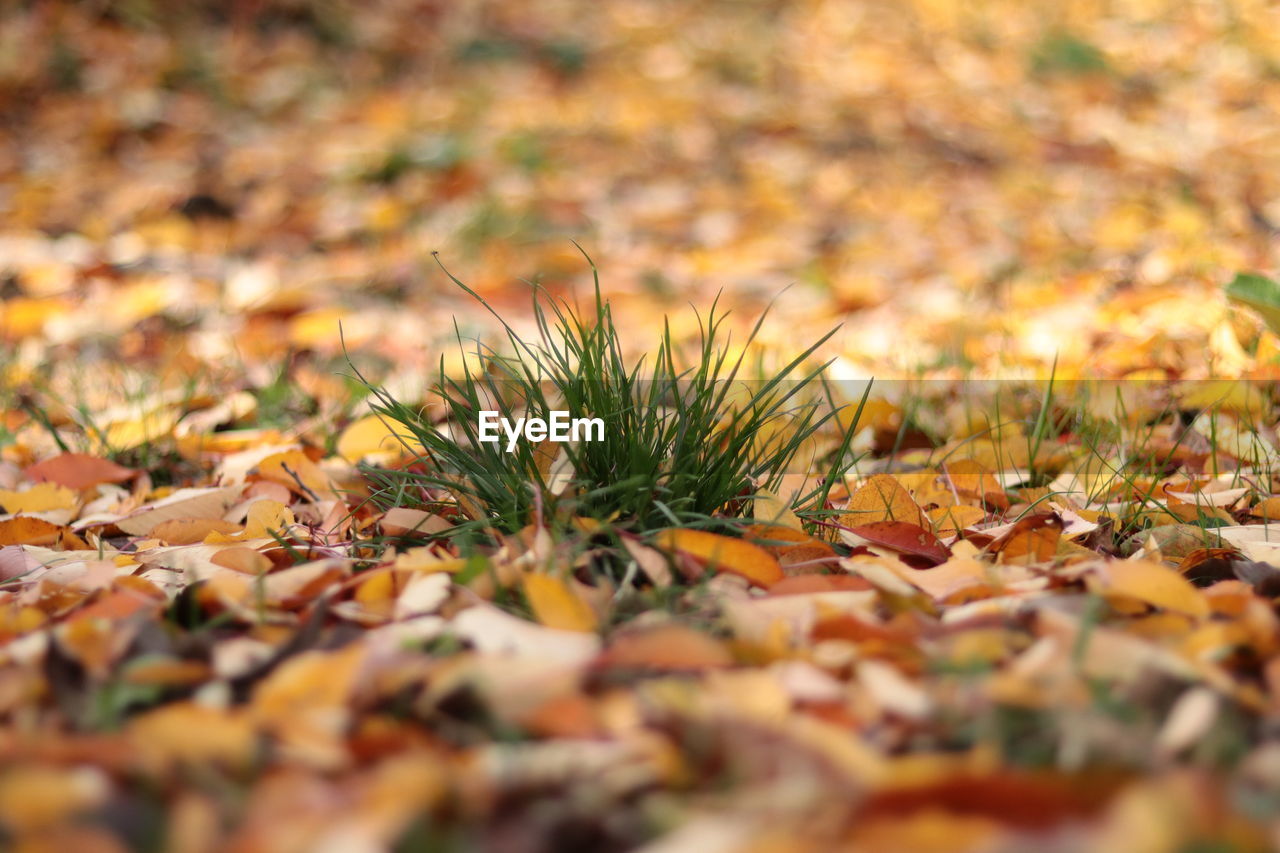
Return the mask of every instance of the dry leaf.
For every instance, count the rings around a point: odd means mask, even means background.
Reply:
[[[734,662],[733,657],[722,644],[702,633],[680,625],[671,624],[623,633],[615,637],[596,662],[596,666],[616,668],[632,668],[671,671],[698,670],[731,666]]]
[[[598,621],[593,611],[568,583],[550,574],[532,572],[523,576],[523,590],[535,617],[542,624],[552,628],[590,633],[597,629]]]
[[[899,521],[923,527],[929,523],[927,518],[906,489],[892,475],[878,474],[872,476],[851,496],[839,523],[850,528],[882,521]]]
[[[24,476],[33,482],[51,482],[75,491],[103,483],[119,483],[130,479],[137,473],[133,469],[127,468],[102,458],[79,453],[64,453],[35,464],[25,469]]]
[[[705,532],[685,529],[671,529],[660,532],[654,540],[657,547],[687,554],[710,568],[740,575],[755,584],[766,588],[784,577],[778,561],[763,548],[742,540]]]
[[[1182,613],[1198,618],[1209,616],[1209,606],[1201,592],[1174,570],[1156,563],[1137,560],[1110,561],[1097,567],[1096,576],[1101,584],[1101,591],[1109,595],[1118,595],[1136,599],[1157,607]]]

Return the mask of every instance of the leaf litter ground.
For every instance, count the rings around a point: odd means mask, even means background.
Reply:
[[[1211,377],[1274,379],[1280,338],[1221,291],[1236,271],[1275,266],[1277,41],[1272,11],[1251,3],[1179,12],[920,3],[700,4],[678,12],[654,4],[382,4],[305,4],[260,13],[58,4],[5,13],[4,39],[36,55],[0,61],[0,95],[13,126],[0,142],[3,372],[0,485],[0,839],[17,850],[648,849],[657,850],[1268,849],[1277,845],[1280,545],[1275,390]],[[537,336],[522,275],[561,295],[588,293],[590,273],[569,238],[591,247],[615,313],[632,329],[658,328],[664,313],[683,355],[702,326],[695,312],[724,288],[736,341],[783,286],[793,283],[747,354],[766,376],[846,318],[818,357],[834,357],[830,402],[845,408],[805,444],[811,460],[846,451],[853,468],[815,492],[825,466],[790,463],[768,493],[668,527],[594,515],[549,494],[500,528],[458,535],[475,514],[442,484],[375,502],[371,493],[414,464],[343,358],[339,322],[355,368],[429,424],[448,425],[427,389],[437,367],[460,376],[455,334],[501,342],[500,328],[430,262],[437,247],[524,337]],[[1246,304],[1267,313],[1252,276]]]

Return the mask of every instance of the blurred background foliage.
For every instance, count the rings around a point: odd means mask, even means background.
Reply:
[[[589,274],[569,240],[578,239],[602,268],[606,287],[633,324],[658,324],[663,313],[724,290],[745,321],[790,284],[761,340],[788,348],[845,319],[836,347],[849,374],[1045,375],[1057,357],[1060,371],[1144,376],[1269,375],[1274,343],[1252,318],[1230,310],[1219,289],[1236,269],[1274,269],[1280,188],[1280,11],[1267,2],[832,0],[412,1],[176,2],[6,2],[0,36],[0,267],[5,302],[0,327],[23,373],[57,355],[191,372],[218,369],[265,385],[287,350],[336,354],[340,320],[349,345],[410,376],[434,363],[457,315],[468,333],[483,321],[430,261],[434,249],[471,285],[509,310],[528,307],[523,279],[539,279],[557,293],[580,292]],[[697,327],[693,316],[677,318],[677,334]]]

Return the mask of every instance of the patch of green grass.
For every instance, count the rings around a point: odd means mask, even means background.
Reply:
[[[571,516],[593,517],[639,532],[681,526],[725,528],[727,519],[749,515],[753,493],[774,489],[793,464],[809,466],[799,453],[836,414],[818,381],[826,365],[803,367],[836,330],[826,334],[769,378],[746,383],[743,355],[731,360],[723,315],[714,304],[701,326],[701,338],[692,364],[684,367],[666,326],[650,356],[629,363],[624,357],[618,325],[595,276],[593,311],[585,318],[566,303],[548,303],[535,285],[533,312],[537,339],[525,340],[475,292],[447,271],[450,278],[503,323],[511,355],[478,344],[459,377],[445,376],[443,362],[433,393],[445,406],[446,422],[435,423],[420,409],[367,382],[372,409],[410,439],[419,461],[408,469],[366,468],[380,505],[424,506],[442,492],[453,495],[470,518],[455,529],[455,535],[481,531],[513,532],[536,520],[565,528]],[[493,410],[508,420],[565,410],[571,418],[601,418],[606,426],[599,440],[541,446],[519,440],[509,453],[504,442],[481,442],[477,413]],[[552,464],[543,447],[565,453],[561,463],[568,476],[553,489]],[[846,440],[834,455],[828,482],[841,475]],[[762,317],[741,349],[745,352],[761,327]]]
[[[1061,75],[1076,76],[1107,73],[1112,69],[1106,56],[1099,48],[1073,34],[1061,31],[1047,33],[1031,52],[1030,63],[1032,72],[1039,76]]]

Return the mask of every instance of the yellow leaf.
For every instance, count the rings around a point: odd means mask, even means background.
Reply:
[[[351,463],[356,463],[370,455],[393,455],[404,449],[403,445],[396,437],[396,433],[385,418],[375,415],[369,415],[348,425],[339,438],[336,449],[339,456]]]
[[[760,586],[767,588],[783,578],[783,571],[778,561],[763,548],[742,540],[701,531],[682,529],[673,529],[660,532],[654,541],[658,547],[685,553],[717,570],[735,573]]]
[[[293,512],[279,502],[268,499],[261,499],[250,504],[243,530],[239,533],[227,534],[214,529],[202,540],[207,544],[217,544],[264,538],[274,538],[272,534],[283,535],[289,526],[294,523]]]
[[[316,766],[335,766],[345,759],[345,734],[352,712],[349,701],[366,654],[362,644],[354,643],[341,650],[332,652],[308,651],[290,657],[255,687],[249,705],[251,719],[280,739],[285,752]]]
[[[569,584],[557,577],[543,573],[529,573],[523,579],[524,593],[537,620],[546,627],[583,632],[594,632],[598,624],[597,618],[585,601],[576,594]]]
[[[102,429],[91,432],[90,437],[95,452],[101,454],[113,451],[129,450],[170,435],[181,416],[182,412],[174,406],[147,412],[139,417],[120,420],[109,423]]]
[[[907,490],[893,476],[886,474],[875,474],[852,495],[840,523],[852,527],[883,521],[901,521],[928,528],[929,522]]]
[[[396,594],[396,580],[394,572],[390,570],[382,570],[369,573],[367,578],[360,583],[353,598],[366,608],[372,610],[390,612],[392,600]]]
[[[126,733],[129,742],[145,765],[157,770],[179,764],[215,765],[241,767],[252,759],[257,736],[251,721],[243,712],[207,707],[194,702],[178,702],[138,715],[130,721]],[[191,736],[198,731],[199,737]]]
[[[1154,606],[1202,618],[1209,614],[1209,605],[1201,593],[1186,579],[1175,571],[1157,563],[1146,561],[1118,560],[1109,563],[1100,569],[1098,576],[1102,583],[1102,591],[1109,595],[1121,595],[1133,598]]]
[[[111,795],[111,784],[106,774],[88,764],[64,768],[55,766],[20,763],[10,758],[10,765],[0,776],[0,821],[6,828],[20,836],[67,821],[73,816],[99,807]]]
[[[76,500],[76,495],[72,490],[50,482],[44,482],[36,485],[24,491],[0,490],[0,505],[4,512],[12,514],[45,512],[50,510],[67,509],[73,508]]]
[[[437,552],[433,547],[412,547],[396,557],[394,566],[397,570],[430,573],[440,572],[455,573],[460,571],[468,565],[465,559],[450,557]]]
[[[327,345],[333,345],[339,338],[339,324],[347,317],[348,311],[334,307],[326,307],[306,312],[292,319],[288,333],[290,342],[301,348],[321,348]]]
[[[760,521],[797,530],[803,530],[803,526],[799,518],[792,510],[790,501],[785,500],[778,495],[766,490],[760,490],[755,493],[753,501],[753,516]]]
[[[935,526],[935,530],[939,536],[954,535],[958,530],[966,528],[981,521],[986,517],[986,512],[978,507],[967,505],[955,505],[953,506],[941,506],[929,511],[928,516]]]
[[[1259,419],[1270,408],[1270,402],[1259,385],[1253,382],[1230,380],[1215,380],[1189,382],[1179,395],[1179,405],[1184,409],[1219,409]]]
[[[242,538],[249,539],[270,537],[272,532],[279,534],[294,522],[293,514],[288,508],[277,502],[269,499],[256,501],[250,505]]]
[[[303,451],[296,449],[270,455],[258,463],[257,472],[263,478],[280,484],[294,491],[309,492],[308,496],[318,500],[340,499],[329,478]]]

